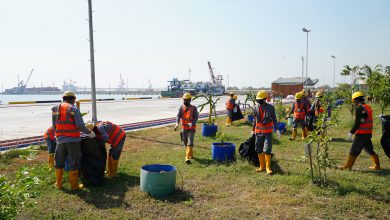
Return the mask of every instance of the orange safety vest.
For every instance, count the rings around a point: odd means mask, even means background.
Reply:
[[[74,112],[72,109],[73,105],[72,105],[68,103],[63,103],[56,106],[56,111],[53,111],[53,116],[56,116],[57,119],[56,123],[56,127],[55,136],[57,137],[62,136],[79,138],[80,136],[80,132],[77,128],[74,119]]]
[[[49,127],[44,133],[44,139],[49,139],[54,140],[54,134],[55,136],[54,129],[51,127]]]
[[[184,130],[192,130],[196,129],[196,125],[194,123],[190,128],[188,125],[190,122],[191,124],[194,118],[194,109],[195,107],[191,105],[188,107],[187,107],[184,105],[182,105],[181,109],[183,113],[181,120],[182,126]]]
[[[318,117],[320,113],[323,113],[324,112],[324,108],[319,104],[321,103],[316,103],[315,108],[315,116]]]
[[[364,120],[364,122],[361,122],[359,127],[355,134],[372,134],[373,128],[373,123],[372,110],[371,106],[367,105],[368,104],[364,104],[362,105],[365,111],[366,111],[368,115],[367,119]]]
[[[262,122],[263,118],[264,120],[265,111],[262,110],[261,106],[259,106],[260,121],[259,119],[258,121],[259,117],[256,117],[256,121],[255,132],[256,134],[260,133],[265,134],[272,133],[273,131],[274,124],[272,120],[270,123],[264,124]]]
[[[304,120],[306,115],[306,107],[304,102],[302,100],[298,106],[298,102],[295,102],[294,105],[295,105],[294,108],[294,117],[295,119]]]
[[[113,147],[117,147],[120,142],[126,135],[125,131],[119,126],[110,122],[106,121],[107,122],[101,122],[96,125],[97,126],[101,126],[105,124],[109,124],[111,127],[110,131],[108,133],[109,138],[108,143]]]
[[[231,104],[231,100],[234,98],[230,97],[226,102],[226,109],[229,110],[233,110],[234,107],[232,103]]]

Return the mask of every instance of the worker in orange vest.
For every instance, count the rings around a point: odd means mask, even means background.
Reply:
[[[267,94],[265,91],[260,90],[256,96],[257,105],[255,105],[253,112],[254,119],[253,124],[252,135],[256,135],[255,144],[255,148],[259,158],[260,166],[255,172],[259,172],[266,171],[269,176],[273,174],[271,167],[272,140],[272,135],[274,127],[277,123],[276,115],[274,106],[271,105],[266,102]],[[280,131],[277,129],[278,135],[280,135]]]
[[[48,154],[49,152],[48,159],[48,164],[50,168],[54,168],[54,156],[56,148],[55,131],[51,125],[44,133],[44,138],[47,144],[48,148]]]
[[[72,191],[83,187],[83,185],[78,183],[79,171],[81,159],[81,146],[80,131],[86,134],[91,138],[95,138],[95,133],[86,128],[79,110],[75,104],[76,97],[74,93],[70,91],[65,91],[63,95],[63,102],[54,106],[52,109],[52,120],[53,128],[55,128],[55,134],[57,146],[55,153],[55,163],[56,187],[61,190],[62,186],[62,182],[65,163],[68,156],[69,168],[69,179]]]
[[[233,111],[235,104],[234,93],[231,92],[229,95],[229,96],[225,104],[226,105],[227,115],[226,124],[224,125],[228,126],[232,125],[232,121]]]
[[[352,136],[355,135],[346,164],[340,167],[342,170],[351,169],[363,148],[370,155],[373,165],[368,168],[375,170],[380,170],[380,164],[378,155],[374,152],[371,137],[372,139],[373,123],[373,112],[371,106],[365,103],[364,93],[360,92],[355,92],[352,96],[352,100],[355,106],[354,116],[355,118],[354,124],[352,128],[348,134],[348,140],[352,141]]]
[[[306,125],[306,116],[309,110],[308,106],[306,104],[303,100],[303,93],[299,92],[295,94],[295,101],[292,105],[290,112],[287,116],[286,118],[290,117],[291,114],[294,113],[294,117],[293,126],[292,136],[288,139],[291,140],[295,140],[296,138],[298,125],[301,125],[302,129],[302,139],[305,139],[308,133],[308,129]]]
[[[110,147],[107,163],[107,177],[109,178],[113,178],[117,173],[119,161],[120,156],[125,142],[126,136],[126,134],[124,130],[117,125],[111,122],[106,121],[104,122],[98,122],[96,125],[96,134],[98,138],[103,140],[105,142],[110,144],[111,148]]]
[[[194,136],[196,131],[196,125],[198,118],[198,112],[196,107],[190,104],[191,102],[192,97],[190,93],[185,93],[183,96],[183,105],[179,108],[176,119],[175,130],[177,130],[180,121],[182,125],[182,137],[184,144],[186,148],[185,163],[190,164],[193,157]]]

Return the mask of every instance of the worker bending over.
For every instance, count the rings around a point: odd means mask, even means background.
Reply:
[[[66,90],[63,95],[63,102],[54,106],[52,109],[52,120],[53,128],[55,128],[55,134],[57,146],[55,153],[55,163],[56,187],[61,190],[62,186],[62,181],[65,162],[68,156],[69,168],[69,178],[72,191],[73,190],[83,187],[83,185],[78,183],[79,170],[81,159],[81,146],[80,131],[89,135],[90,139],[95,137],[94,132],[89,131],[85,126],[82,117],[78,108],[74,105],[76,98],[75,93]]]
[[[190,104],[191,102],[192,97],[190,93],[185,93],[183,96],[183,104],[179,109],[176,120],[175,130],[178,128],[179,124],[180,120],[181,121],[182,127],[182,137],[186,150],[185,162],[189,164],[190,162],[191,164],[190,158],[191,160],[194,156],[193,155],[194,137],[196,130],[196,125],[198,118],[198,112],[196,107]]]
[[[229,95],[229,96],[225,104],[226,105],[227,115],[226,124],[224,125],[229,126],[233,123],[232,122],[233,111],[235,104],[234,93],[233,95],[232,91]]]
[[[296,138],[298,125],[301,125],[302,129],[302,139],[306,138],[308,132],[308,128],[306,126],[306,116],[309,110],[309,109],[306,104],[303,100],[302,98],[303,96],[301,92],[295,94],[295,101],[292,105],[290,113],[288,114],[286,118],[290,117],[291,114],[294,113],[293,129],[292,136],[288,139],[291,140],[295,140]]]
[[[371,137],[372,139],[373,123],[373,112],[371,106],[365,103],[364,93],[360,92],[355,92],[352,96],[352,102],[354,103],[355,107],[354,115],[355,119],[354,124],[352,128],[348,134],[348,140],[352,140],[353,133],[355,137],[353,141],[347,161],[346,165],[339,167],[344,170],[347,169],[351,170],[351,169],[354,164],[356,159],[364,148],[365,151],[370,154],[373,165],[368,168],[375,170],[380,170],[379,156],[374,152]]]
[[[117,173],[119,161],[120,156],[125,142],[126,136],[126,134],[124,130],[117,125],[111,122],[106,121],[104,122],[98,122],[96,125],[96,130],[95,130],[98,138],[103,140],[105,142],[110,144],[111,148],[110,147],[107,163],[107,177],[109,178],[113,178]]]
[[[257,105],[255,105],[253,112],[254,117],[252,135],[254,134],[256,135],[255,144],[255,148],[259,158],[260,166],[255,172],[261,172],[266,170],[267,174],[272,174],[271,165],[272,141],[272,134],[274,125],[277,125],[276,115],[274,106],[271,105],[266,102],[267,94],[265,91],[260,90],[256,96]]]
[[[55,131],[55,129],[53,129],[53,126],[50,126],[44,133],[44,138],[47,144],[48,148],[48,154],[49,152],[48,159],[48,164],[50,168],[54,168],[54,156],[56,148]]]

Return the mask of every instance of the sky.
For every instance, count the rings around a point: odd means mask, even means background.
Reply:
[[[175,77],[197,81],[209,81],[207,61],[211,62],[215,72],[224,76],[226,85],[228,75],[230,86],[270,87],[272,81],[280,77],[299,77],[302,73],[302,56],[306,57],[307,35],[301,29],[305,27],[310,30],[308,44],[308,76],[320,80],[318,85],[333,84],[333,69],[335,61],[336,83],[348,81],[339,75],[344,65],[390,65],[390,12],[390,0],[329,0],[325,1],[293,0],[147,0],[93,0],[96,86],[100,88],[118,87],[121,73],[130,88],[146,88],[149,79],[154,89],[166,87],[167,81]],[[78,87],[90,87],[90,73],[88,31],[88,6],[86,0],[2,0],[0,10],[0,80],[3,89],[16,86],[19,74],[21,80],[26,80],[31,69],[35,69],[28,86],[56,86],[61,87],[64,80],[75,80]],[[330,57],[336,56],[335,60]]]

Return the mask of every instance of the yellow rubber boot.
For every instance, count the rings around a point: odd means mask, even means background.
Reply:
[[[305,139],[308,135],[309,132],[308,127],[304,127],[306,128],[303,130],[303,139]]]
[[[354,165],[355,162],[357,157],[350,155],[349,154],[347,161],[347,163],[345,165],[338,167],[342,170],[351,170],[353,165]]]
[[[55,171],[56,180],[55,187],[58,189],[62,189],[62,184],[64,169],[62,168],[56,168]]]
[[[227,117],[226,120],[225,126],[230,126],[229,121],[229,117]]]
[[[232,123],[232,118],[229,118],[229,126],[231,126],[233,122]]]
[[[259,168],[256,169],[256,172],[261,172],[266,170],[265,157],[265,153],[260,153],[259,155],[258,153],[259,163]]]
[[[189,157],[187,158],[192,159],[194,158],[193,153],[193,147],[189,146],[190,150],[189,151]]]
[[[185,162],[188,164],[192,163],[191,162],[189,156],[190,156],[190,152],[191,148],[188,146],[186,146],[186,151]]]
[[[289,139],[290,140],[295,140],[296,138],[297,133],[297,129],[295,128],[293,128],[292,135]]]
[[[265,154],[266,170],[267,174],[272,175],[273,173],[273,171],[271,169],[271,154]]]
[[[111,157],[113,156],[110,156],[111,160],[110,158],[111,161],[110,168],[108,175],[106,176],[110,179],[116,176],[118,169],[119,164],[119,160],[116,160]]]
[[[370,155],[370,158],[373,164],[373,165],[369,167],[369,169],[376,170],[380,170],[380,165],[379,158],[377,154],[372,154],[374,155]]]
[[[75,190],[83,188],[83,184],[79,184],[78,182],[79,172],[78,170],[71,170],[73,171],[69,171],[69,178],[71,189],[71,190]]]
[[[49,154],[48,159],[48,164],[49,168],[54,168],[54,154]]]

